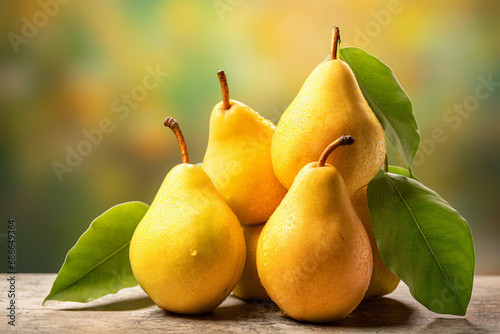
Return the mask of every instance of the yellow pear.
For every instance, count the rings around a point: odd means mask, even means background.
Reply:
[[[176,134],[181,150],[183,163],[172,168],[165,178],[148,211],[136,228],[131,241],[129,255],[133,274],[142,288],[161,309],[184,314],[199,314],[209,312],[222,303],[238,282],[244,268],[246,252],[243,233],[237,218],[219,194],[212,182],[203,169],[195,165],[190,164],[184,139],[177,123],[173,118],[167,118],[165,122]]]
[[[242,275],[238,283],[233,291],[233,293],[236,297],[247,300],[268,300],[270,299],[262,285],[258,276],[256,264],[256,252],[258,239],[265,224],[258,225],[242,225],[245,238],[246,247],[246,264]]]
[[[271,150],[273,167],[278,178],[285,187],[289,189],[298,172],[309,162],[317,160],[325,147],[334,140],[344,134],[350,135],[357,139],[357,145],[351,150],[338,150],[329,156],[328,162],[336,167],[344,180],[350,195],[366,185],[378,172],[384,161],[386,150],[385,139],[381,125],[365,100],[350,67],[343,61],[336,58],[338,41],[339,41],[338,28],[334,27],[331,53],[328,60],[318,65],[309,76],[303,85],[298,94],[282,115],[278,123],[272,142]]]
[[[210,119],[208,145],[203,161],[203,168],[210,177],[222,196],[236,215],[242,224],[261,224],[267,220],[285,195],[286,190],[275,176],[271,161],[270,145],[276,127],[270,121],[263,118],[258,113],[242,103],[234,100],[230,100],[226,77],[223,71],[218,72],[223,94],[223,101],[217,104],[212,111]]]
[[[362,300],[369,285],[372,269],[372,258],[370,242],[365,230],[350,201],[346,186],[341,175],[336,167],[325,163],[327,157],[337,146],[353,143],[352,137],[343,136],[328,146],[321,156],[318,162],[309,163],[300,170],[285,197],[264,227],[258,242],[257,251],[257,269],[261,282],[271,299],[289,316],[299,321],[320,322],[329,322],[346,317],[355,309]]]
[[[368,235],[372,249],[373,261],[373,270],[370,284],[364,298],[366,299],[372,297],[385,295],[390,293],[395,290],[400,280],[383,262],[378,249],[372,226],[368,207],[367,196],[367,187],[365,186],[354,194],[351,198],[352,204],[357,214],[364,226]]]

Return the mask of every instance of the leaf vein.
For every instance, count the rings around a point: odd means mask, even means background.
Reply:
[[[67,289],[93,270],[100,265],[111,258],[112,257],[117,254],[130,244],[130,239],[129,241],[108,256],[104,258],[104,259],[96,264],[88,270],[71,282],[61,289],[59,289],[61,290],[54,295],[56,295],[62,291],[66,290]],[[94,280],[94,284],[95,286],[95,282]],[[97,279],[96,277],[93,278]]]
[[[411,209],[396,185],[393,181],[391,177],[384,172],[384,173],[398,193],[401,199],[404,203],[412,218],[417,228],[425,242],[439,268],[452,292],[457,303],[462,313],[465,313],[456,292],[448,278],[444,270],[438,260],[434,252],[422,230],[413,213]]]

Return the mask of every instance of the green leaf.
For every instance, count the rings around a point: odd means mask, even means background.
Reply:
[[[79,239],[73,248],[69,251],[49,294],[45,299],[42,305],[48,300],[87,302],[94,300],[108,294],[113,294],[124,288],[136,286],[137,282],[133,275],[129,260],[129,246],[131,238],[136,227],[150,207],[142,202],[128,202],[114,206],[95,219],[87,230]]]
[[[354,73],[361,90],[370,107],[375,114],[382,125],[389,139],[392,143],[405,159],[410,170],[415,155],[418,149],[420,141],[420,135],[415,117],[412,108],[412,103],[395,77],[391,69],[377,58],[361,49],[353,47],[347,47],[340,50],[341,57],[351,68]]]
[[[405,282],[414,298],[430,310],[442,314],[465,315],[472,291],[475,261],[474,246],[472,236],[468,225],[464,218],[436,193],[418,182],[405,176],[380,171],[368,186],[368,203],[374,232],[382,259],[391,270]]]
[[[411,178],[419,182],[421,182],[414,174],[410,174],[410,173],[408,170],[398,166],[394,166],[390,165],[388,168],[389,173],[397,174]]]

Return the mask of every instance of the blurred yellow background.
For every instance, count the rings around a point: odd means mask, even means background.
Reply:
[[[375,55],[391,67],[413,102],[424,145],[416,160],[415,174],[450,203],[469,221],[476,244],[476,274],[500,274],[500,58],[500,2],[494,0],[422,1],[399,0],[379,1],[251,1],[245,0],[185,1],[177,0],[71,1],[65,0],[2,1],[0,17],[1,40],[0,45],[1,202],[3,226],[0,230],[0,257],[7,257],[5,234],[9,217],[17,220],[17,269],[21,272],[58,272],[66,254],[94,218],[113,205],[132,200],[151,202],[162,180],[171,167],[181,161],[176,139],[161,123],[166,116],[175,116],[183,129],[192,162],[201,162],[206,147],[210,112],[221,97],[216,71],[226,69],[231,97],[247,104],[275,123],[311,71],[328,54],[332,25],[341,26],[342,46],[358,46]],[[405,166],[398,154],[390,150],[389,163]],[[71,150],[81,151],[84,156],[67,156]],[[68,158],[72,166],[61,169]],[[84,144],[90,136],[95,144]]]

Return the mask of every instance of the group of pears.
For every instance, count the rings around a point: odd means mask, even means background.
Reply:
[[[172,129],[178,139],[183,163],[172,168],[165,178],[152,204],[134,232],[130,246],[130,262],[135,277],[142,288],[161,309],[183,314],[200,314],[208,312],[220,305],[231,292],[237,297],[248,300],[273,300],[285,314],[299,321],[329,322],[346,317],[366,298],[388,294],[396,288],[400,280],[382,262],[373,233],[367,202],[367,185],[383,165],[386,153],[384,133],[380,124],[364,98],[349,66],[337,57],[339,38],[338,28],[334,26],[330,56],[314,69],[276,126],[243,103],[230,99],[224,71],[218,72],[224,99],[214,107],[210,118],[208,146],[201,166],[190,164],[184,138],[177,122],[169,116],[164,124]]]

